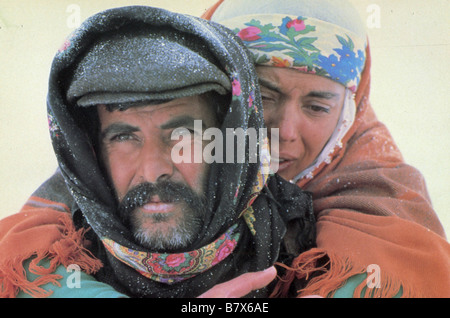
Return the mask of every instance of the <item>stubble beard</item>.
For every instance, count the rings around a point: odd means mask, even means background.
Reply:
[[[129,191],[119,205],[119,214],[125,225],[129,227],[137,243],[149,250],[157,252],[165,252],[184,251],[189,248],[196,239],[203,227],[206,210],[206,200],[203,196],[196,193],[190,188],[185,185],[169,181],[163,181],[157,184],[145,183],[141,184]],[[162,202],[173,204],[175,208],[170,213],[148,213],[142,212],[140,208],[147,203],[153,195],[158,195]]]

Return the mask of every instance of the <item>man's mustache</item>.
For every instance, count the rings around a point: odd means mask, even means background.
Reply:
[[[152,197],[157,195],[159,198],[159,202],[164,203],[176,203],[178,202],[183,203],[192,208],[196,209],[205,204],[205,200],[204,196],[197,194],[187,185],[171,181],[161,181],[156,183],[151,183],[145,182],[140,184],[133,188],[127,193],[119,204],[118,210],[120,218],[125,221],[128,220],[130,213],[137,208],[141,207],[151,201]]]

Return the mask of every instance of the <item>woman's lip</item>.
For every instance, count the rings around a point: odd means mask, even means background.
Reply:
[[[292,165],[294,164],[295,160],[281,156],[279,157],[272,157],[271,163],[271,167],[272,171],[276,173],[279,172],[283,171],[287,169]]]
[[[280,159],[282,160],[278,161],[278,172],[288,169],[294,162],[293,160]]]
[[[272,154],[271,152],[271,157],[276,160],[283,161],[283,160],[288,161],[296,160],[300,155],[298,154],[282,153],[284,152],[278,153],[273,152]]]

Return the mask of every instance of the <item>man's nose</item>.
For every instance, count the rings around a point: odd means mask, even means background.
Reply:
[[[140,152],[138,166],[136,174],[139,183],[146,182],[154,183],[160,181],[170,179],[174,172],[174,164],[171,158],[170,153],[167,149],[167,145],[162,142],[157,140],[155,141],[145,141]]]

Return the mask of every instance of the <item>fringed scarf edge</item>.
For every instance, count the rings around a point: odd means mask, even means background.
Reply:
[[[277,298],[288,297],[289,290],[296,279],[301,280],[306,280],[307,286],[297,291],[297,297],[313,296],[332,297],[339,288],[343,287],[350,277],[360,274],[368,274],[368,270],[367,266],[359,265],[349,258],[344,258],[323,249],[315,248],[301,254],[292,262],[291,266],[278,263],[276,265],[283,267],[286,271],[283,277],[278,277],[278,280],[270,297]],[[425,297],[410,284],[391,273],[385,273],[379,277],[376,288],[368,286],[368,278],[363,280],[355,289],[353,293],[353,298],[391,298],[397,296],[400,292],[402,298]]]
[[[88,274],[92,274],[98,271],[103,265],[91,252],[84,247],[84,241],[85,229],[76,230],[68,214],[62,214],[58,221],[63,226],[64,230],[60,239],[52,243],[50,247],[44,248],[15,257],[0,261],[0,298],[15,298],[21,290],[33,297],[40,298],[49,297],[54,292],[45,290],[41,286],[50,283],[60,287],[62,276],[54,273],[57,267],[61,265],[67,267],[72,264],[77,264],[82,270]],[[24,262],[32,259],[28,267],[28,271],[38,276],[33,282],[28,280]],[[50,265],[47,267],[38,265],[43,259],[47,259]]]

